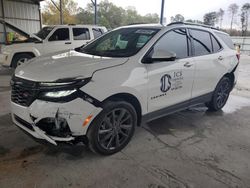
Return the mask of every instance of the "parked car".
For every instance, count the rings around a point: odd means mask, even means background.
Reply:
[[[80,141],[86,143],[92,151],[106,155],[116,153],[125,147],[133,136],[135,128],[145,122],[200,104],[205,104],[210,110],[217,111],[223,108],[237,79],[238,61],[234,47],[229,35],[221,31],[201,25],[195,25],[184,23],[175,23],[167,26],[157,25],[137,25],[121,27],[110,32],[93,41],[84,47],[66,52],[36,58],[18,67],[12,79],[11,105],[13,122],[19,127],[37,139],[46,140],[55,145],[62,142],[76,143]]]
[[[100,36],[108,30],[104,27],[97,26],[91,25],[62,25],[48,26],[44,27],[36,34],[31,34],[22,30],[16,26],[10,23],[0,19],[0,23],[4,23],[11,29],[16,32],[24,38],[22,41],[13,40],[10,45],[2,46],[0,57],[0,63],[4,66],[12,67],[15,68],[22,63],[34,57],[60,51],[77,48]]]

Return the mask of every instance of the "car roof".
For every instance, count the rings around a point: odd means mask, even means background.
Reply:
[[[120,28],[139,28],[137,27],[144,28],[150,28],[161,29],[166,27],[166,26],[159,24],[130,24],[130,25],[119,27]]]
[[[229,34],[225,32],[220,30],[219,28],[215,28],[215,27],[203,24],[194,23],[188,22],[173,22],[169,24],[168,23],[167,27],[171,27],[184,26],[182,27],[188,26],[190,28],[194,28],[210,31],[214,31],[228,35]]]
[[[74,26],[78,27],[76,26],[81,27],[92,27],[105,28],[105,26],[92,25],[84,24],[65,24],[63,25],[43,25],[43,27],[63,27]]]
[[[210,31],[214,31],[228,35],[227,33],[222,31],[217,28],[210,26],[202,24],[199,24],[187,22],[173,22],[165,26],[160,24],[133,24],[125,26],[119,27],[120,28],[139,28],[137,27],[143,28],[147,28],[167,30],[171,28],[182,27],[184,27],[195,28]]]

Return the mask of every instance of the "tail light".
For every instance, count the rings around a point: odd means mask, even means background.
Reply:
[[[236,56],[239,62],[240,58],[240,54],[236,54]]]
[[[236,46],[236,56],[239,62],[240,58],[240,49],[241,47],[238,43]]]

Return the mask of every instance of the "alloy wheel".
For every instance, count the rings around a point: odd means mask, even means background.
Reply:
[[[226,81],[224,82],[220,85],[220,86],[218,90],[216,101],[216,102],[218,106],[218,108],[220,108],[224,106],[226,102],[230,92],[230,83]]]
[[[123,108],[116,108],[107,113],[100,125],[98,131],[98,141],[101,146],[102,147],[106,150],[114,150],[122,145],[128,140],[130,135],[133,130],[133,119],[131,114],[127,109]]]

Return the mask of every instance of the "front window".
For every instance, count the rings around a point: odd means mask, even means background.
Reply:
[[[139,28],[123,28],[121,29],[115,30],[107,34],[102,36],[98,39],[86,46],[81,50],[81,52],[92,55],[95,55],[107,57],[128,57],[134,55],[159,31],[159,29]]]
[[[56,30],[52,35],[51,37],[50,35],[49,41],[65,41],[70,39],[69,36],[69,29],[67,28],[60,28]]]
[[[155,50],[165,50],[171,52],[176,53],[176,58],[178,59],[187,58],[190,54],[190,50],[189,52],[190,47],[189,45],[190,43],[187,36],[186,29],[181,28],[179,29],[172,30],[168,32],[155,44],[154,49]]]
[[[41,29],[36,35],[40,38],[44,40],[49,34],[53,29],[53,27],[45,27]]]

